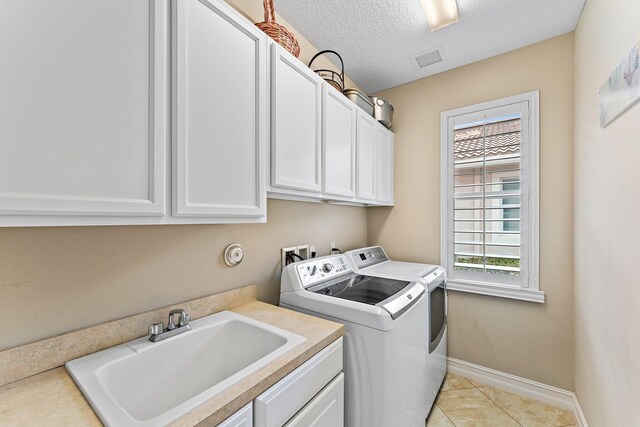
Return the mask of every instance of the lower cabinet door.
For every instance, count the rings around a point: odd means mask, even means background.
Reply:
[[[253,406],[252,401],[242,408],[219,424],[218,423],[218,427],[253,427]]]
[[[259,427],[281,427],[289,420],[293,418],[333,381],[341,372],[343,368],[343,337],[335,341],[271,387],[254,399],[254,426]]]
[[[319,393],[292,418],[285,426],[290,427],[344,427],[344,374],[340,373]]]

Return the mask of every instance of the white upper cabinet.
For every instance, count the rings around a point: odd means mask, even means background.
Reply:
[[[21,225],[40,225],[47,217],[68,215],[83,216],[162,216],[165,210],[167,126],[167,58],[168,6],[165,0],[62,0],[50,1],[22,0],[3,2],[0,18],[0,54],[2,58],[0,90],[0,225],[12,225],[19,219]]]
[[[266,35],[220,0],[176,0],[173,4],[173,95],[174,134],[173,145],[173,212],[174,216],[249,217],[264,217],[266,210],[265,162],[267,94]]]
[[[271,186],[307,192],[321,193],[321,105],[323,80],[298,60],[274,42],[272,46],[271,70]]]
[[[362,110],[358,109],[357,120],[357,187],[356,198],[360,201],[368,203],[376,200],[376,151],[375,136],[376,130],[380,124],[371,116]]]
[[[375,142],[375,153],[376,165],[375,169],[376,181],[376,202],[385,205],[393,205],[394,198],[393,189],[393,185],[394,181],[393,177],[394,149],[394,134],[380,124],[376,129],[374,138]]]
[[[370,204],[393,204],[393,135],[265,34],[223,0],[22,0],[4,2],[0,16],[0,133],[0,226],[167,224],[265,222],[267,189],[274,197]]]
[[[356,106],[342,94],[329,85],[325,83],[323,95],[323,125],[322,129],[323,151],[323,194],[350,197],[355,197],[355,165],[356,143]]]

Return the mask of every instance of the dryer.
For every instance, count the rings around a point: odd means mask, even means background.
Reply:
[[[426,325],[424,318],[426,300],[424,286],[415,281],[373,276],[354,272],[345,255],[335,255],[289,264],[283,271],[281,283],[281,306],[344,324],[345,425],[349,427],[423,427],[425,422],[426,392],[424,385],[426,374]]]
[[[345,253],[353,270],[361,274],[383,277],[400,280],[414,281],[423,285],[426,291],[425,318],[427,334],[427,345],[426,349],[427,365],[426,388],[427,401],[425,417],[427,416],[434,402],[446,374],[447,362],[447,302],[446,271],[441,267],[436,265],[390,260],[383,248],[379,246],[374,246],[353,250]]]

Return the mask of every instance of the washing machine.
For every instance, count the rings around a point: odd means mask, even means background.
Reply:
[[[446,374],[447,362],[447,303],[446,272],[442,267],[435,265],[390,260],[383,248],[379,246],[375,246],[353,250],[345,253],[352,269],[357,273],[406,281],[415,281],[425,286],[426,296],[425,313],[427,328],[427,366],[426,387],[427,399],[425,417],[429,413]]]
[[[424,286],[415,281],[373,276],[354,272],[345,255],[335,255],[289,264],[282,272],[280,306],[344,324],[345,426],[350,427],[423,427],[425,420],[426,396],[424,385],[426,378],[426,360],[425,353],[427,332],[424,318],[426,295]]]

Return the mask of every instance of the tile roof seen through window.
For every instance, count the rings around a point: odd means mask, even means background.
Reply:
[[[517,118],[496,122],[459,128],[454,130],[454,155],[456,161],[480,159],[485,155],[484,150],[486,145],[486,157],[490,157],[519,154],[520,150],[521,118]]]

